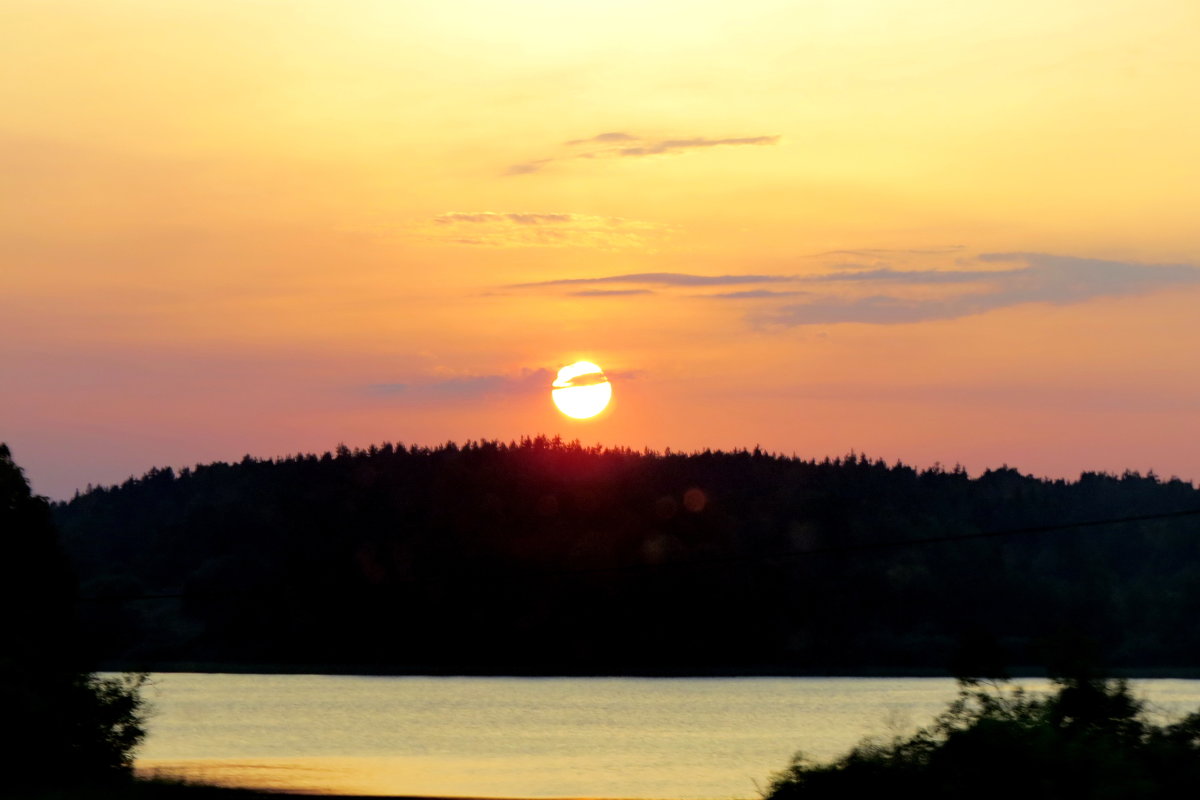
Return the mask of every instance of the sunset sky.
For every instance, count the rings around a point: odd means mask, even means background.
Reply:
[[[120,482],[149,468],[399,442],[428,444],[548,433],[591,443],[677,449],[753,447],[811,458],[857,451],[919,466],[964,464],[973,474],[1005,463],[1036,475],[1074,478],[1083,470],[1142,470],[1200,480],[1200,5],[1193,0],[719,0],[507,0],[238,0],[5,0],[0,22],[0,432],[39,493],[62,499],[84,485]],[[613,406],[596,421],[570,421],[551,404],[550,384],[558,367],[581,358],[603,365],[613,384]]]

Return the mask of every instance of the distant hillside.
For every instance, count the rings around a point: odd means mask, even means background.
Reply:
[[[815,462],[745,451],[663,454],[595,448],[540,437],[509,444],[486,442],[428,448],[386,445],[358,450],[152,472],[113,488],[95,488],[54,510],[81,579],[89,630],[113,662],[186,662],[430,672],[566,673],[851,672],[862,670],[993,670],[998,663],[1044,665],[1090,652],[1116,668],[1200,668],[1200,514],[946,542],[904,542],[1200,509],[1200,493],[1189,483],[1150,476],[1085,474],[1076,482],[1038,480],[1004,467],[973,479],[960,469],[919,471],[855,456]]]

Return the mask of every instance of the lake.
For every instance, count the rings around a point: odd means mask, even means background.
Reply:
[[[936,678],[723,678],[701,679],[392,677],[159,673],[146,693],[156,709],[136,765],[142,773],[158,771],[234,785],[323,793],[530,798],[633,798],[675,800],[728,800],[754,797],[799,749],[817,760],[836,756],[864,736],[908,732],[930,721],[957,693],[953,680]],[[1163,718],[1200,709],[1200,680],[1149,680],[1133,682],[1135,694],[1151,701]],[[1046,689],[1045,681],[1020,681],[1030,689]]]

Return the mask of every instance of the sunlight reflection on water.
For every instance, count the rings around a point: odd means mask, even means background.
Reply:
[[[798,749],[819,760],[837,755],[866,735],[884,735],[926,724],[956,694],[953,680],[925,678],[559,679],[156,674],[150,696],[157,709],[137,767],[234,785],[326,793],[531,798],[567,797],[711,799],[750,798]],[[1176,715],[1200,707],[1200,681],[1137,681],[1134,690]],[[1021,681],[1030,689],[1045,688],[1045,681]]]

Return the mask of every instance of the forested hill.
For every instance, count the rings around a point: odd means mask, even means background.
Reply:
[[[913,669],[987,671],[999,663],[1042,666],[1089,649],[1112,667],[1200,669],[1200,514],[1035,532],[1031,528],[1200,509],[1200,493],[1189,483],[1138,475],[1085,474],[1076,482],[1038,480],[1004,467],[971,479],[963,470],[919,470],[854,456],[817,462],[744,451],[665,454],[595,448],[538,437],[508,444],[487,442],[426,448],[386,445],[351,451],[153,471],[116,487],[93,489],[54,509],[63,539],[80,573],[83,616],[112,663],[200,663],[287,668],[321,667],[406,672],[580,673],[843,672]],[[974,537],[958,541],[916,542],[940,537]]]

